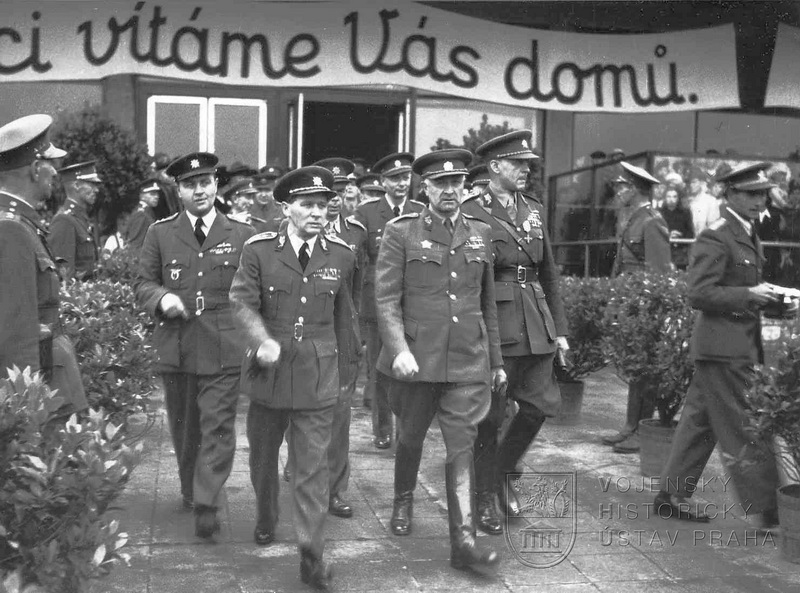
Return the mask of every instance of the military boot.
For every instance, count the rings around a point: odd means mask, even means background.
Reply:
[[[393,510],[390,524],[393,535],[401,536],[410,535],[412,528],[413,506],[413,492],[415,488],[422,453],[422,449],[411,448],[399,441],[396,450],[394,486],[395,497],[394,495]]]

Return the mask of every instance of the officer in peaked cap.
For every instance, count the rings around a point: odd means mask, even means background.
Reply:
[[[260,168],[258,174],[261,178],[266,179],[277,179],[282,176],[284,172],[282,168],[276,165],[267,165]]]
[[[477,155],[486,163],[490,181],[483,191],[465,200],[463,210],[490,225],[492,234],[493,268],[498,298],[498,316],[503,357],[509,380],[507,394],[493,392],[491,410],[478,427],[475,455],[478,527],[489,534],[502,534],[502,522],[496,512],[495,493],[499,494],[502,510],[511,516],[518,513],[519,505],[508,478],[517,472],[517,466],[547,418],[556,415],[560,406],[560,393],[553,370],[553,363],[557,350],[566,351],[569,347],[566,339],[567,325],[558,287],[559,274],[553,258],[549,236],[546,229],[544,207],[535,197],[525,192],[531,160],[538,158],[533,149],[531,131],[513,131],[487,141],[476,149]],[[520,405],[504,440],[498,447],[498,432],[506,411],[506,396]]]
[[[280,177],[273,193],[287,216],[287,225],[280,233],[267,232],[256,235],[245,247],[230,293],[241,335],[248,349],[241,390],[251,397],[247,420],[251,479],[255,489],[257,515],[254,536],[257,545],[268,545],[275,539],[278,516],[278,477],[279,449],[288,426],[288,439],[294,523],[301,560],[301,580],[321,589],[329,584],[331,570],[323,559],[325,519],[329,504],[328,454],[334,413],[341,387],[350,381],[345,353],[349,351],[356,332],[351,293],[355,261],[353,251],[337,237],[322,234],[328,201],[337,194],[332,190],[334,175],[328,168],[308,165]]]
[[[158,355],[156,370],[163,379],[168,419],[176,454],[184,508],[194,507],[195,530],[197,537],[210,538],[220,529],[217,514],[220,494],[231,470],[235,451],[235,419],[239,388],[239,372],[245,349],[234,328],[228,293],[245,241],[255,233],[251,226],[234,220],[217,211],[214,206],[217,190],[215,169],[219,159],[212,153],[196,152],[175,159],[165,171],[176,180],[184,210],[151,225],[145,236],[135,288],[138,304],[152,315],[156,323],[154,338]]]
[[[152,178],[141,182],[138,189],[139,203],[136,209],[132,212],[128,222],[125,237],[126,241],[130,246],[138,251],[142,246],[149,226],[157,220],[155,209],[159,202],[161,194],[161,187],[156,179]]]
[[[67,154],[50,143],[48,132],[53,120],[49,115],[37,114],[20,118],[0,127],[0,284],[3,290],[0,302],[0,369],[4,375],[7,369],[15,365],[21,369],[29,367],[32,372],[41,371],[51,389],[57,389],[64,402],[63,412],[67,415],[88,407],[73,346],[63,332],[59,314],[59,274],[46,242],[46,231],[41,225],[37,210],[50,198],[57,173],[53,163]]]
[[[473,447],[479,422],[489,410],[491,388],[501,388],[505,381],[497,324],[491,250],[492,236],[489,226],[460,212],[464,180],[473,154],[463,149],[439,150],[418,157],[412,164],[414,172],[421,176],[430,200],[430,207],[395,218],[387,224],[377,264],[375,293],[379,328],[383,344],[377,365],[379,371],[395,377],[390,394],[392,409],[398,416],[399,432],[395,462],[394,499],[391,528],[395,536],[411,533],[413,496],[426,433],[435,415],[439,420],[447,451],[445,470],[452,566],[460,569],[493,567],[498,561],[496,553],[478,549],[475,541]]]
[[[487,166],[484,164],[479,164],[469,168],[465,184],[470,188],[470,195],[482,193],[483,189],[489,184],[490,180]]]
[[[275,232],[279,229],[281,222],[284,218],[281,206],[275,202],[273,193],[277,180],[283,173],[277,166],[263,167],[259,173],[253,177],[253,184],[257,191],[254,197],[254,203],[251,208],[251,223],[258,232],[271,231]]]
[[[375,266],[384,229],[388,221],[402,214],[422,211],[425,205],[410,198],[413,153],[401,152],[388,155],[378,160],[372,168],[373,172],[379,175],[386,190],[384,196],[363,200],[359,205],[354,216],[367,230],[368,236],[367,254],[368,258],[364,279],[361,314],[366,331],[367,361],[367,384],[363,403],[372,407],[373,443],[378,449],[387,449],[392,445],[393,419],[388,399],[388,391],[391,380],[376,370],[376,364],[381,345],[377,324],[374,299],[375,291]]]
[[[95,161],[88,161],[61,168],[59,173],[67,198],[51,222],[49,241],[53,255],[62,260],[65,277],[86,280],[92,279],[95,273],[99,254],[96,224],[88,212],[95,205],[100,189],[101,179],[97,173]]]
[[[387,191],[381,180],[380,175],[373,173],[367,173],[357,179],[356,184],[364,199],[372,199],[384,197],[386,195]]]
[[[333,173],[334,177],[333,189],[341,196],[350,179],[349,177],[355,169],[355,164],[351,161],[347,159],[338,157],[333,157],[316,161],[313,165],[325,167]]]
[[[230,208],[229,216],[235,219],[248,224],[252,224],[252,220],[251,209],[253,205],[255,196],[259,190],[255,188],[254,182],[250,177],[239,181],[231,185],[225,190],[224,197],[224,201]]]
[[[755,528],[768,529],[778,524],[776,493],[778,478],[774,454],[769,445],[750,432],[746,391],[752,379],[754,364],[764,363],[761,336],[761,310],[781,306],[780,288],[763,281],[762,273],[764,260],[760,241],[754,229],[754,222],[766,202],[767,192],[773,185],[764,173],[770,163],[758,163],[733,169],[717,178],[724,183],[727,202],[721,217],[701,233],[692,247],[687,280],[687,293],[691,306],[699,312],[692,330],[691,349],[695,370],[660,483],[662,488],[655,499],[654,508],[663,517],[706,522],[711,519],[689,500],[718,441],[723,454],[733,457],[745,456],[742,462],[727,465],[740,501],[748,511],[748,519]]]

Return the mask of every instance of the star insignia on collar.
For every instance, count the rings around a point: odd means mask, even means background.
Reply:
[[[483,197],[484,202],[486,205],[490,205],[492,203],[492,199],[490,195],[488,194],[484,194]]]
[[[521,145],[525,148],[529,148],[529,147],[528,143],[526,139],[522,139],[521,141]]]
[[[335,174],[333,175],[337,175],[340,173],[340,169],[338,166],[334,166],[332,169],[332,172]]]
[[[445,161],[443,165],[443,169],[446,171],[452,171],[454,167],[452,162],[448,161]]]
[[[394,166],[397,167],[401,167],[402,165],[402,161],[398,159],[394,161]]]
[[[323,185],[322,180],[320,177],[316,176],[314,178],[313,176],[312,183],[316,186],[321,186]]]
[[[193,169],[199,168],[200,167],[200,163],[198,159],[192,159],[190,162],[190,167]]]
[[[421,247],[424,249],[428,249],[432,248],[432,242],[429,240],[425,240],[421,241]]]

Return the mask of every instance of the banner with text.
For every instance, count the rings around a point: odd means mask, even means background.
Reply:
[[[797,61],[800,57],[800,29],[780,23],[779,24],[767,88],[764,107],[789,107],[800,108],[800,68]]]
[[[416,4],[220,2],[213,3],[91,2],[31,2],[4,3],[0,42],[0,81],[96,80],[109,75],[125,73],[236,85],[298,87],[369,85],[394,85],[516,106],[569,111],[646,112],[739,107],[734,25],[659,34],[625,35],[595,35],[555,32],[498,24]]]

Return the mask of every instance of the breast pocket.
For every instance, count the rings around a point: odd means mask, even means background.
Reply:
[[[189,266],[186,260],[173,259],[163,264],[162,279],[162,283],[167,289],[178,290],[188,286],[189,278]]]
[[[37,293],[39,306],[46,306],[58,303],[59,285],[59,277],[54,261],[48,257],[43,255],[37,255],[37,266],[38,270],[37,279]]]
[[[437,285],[442,277],[442,269],[443,253],[434,251],[424,251],[408,250],[406,258],[405,282],[410,286],[427,287]]]
[[[282,303],[287,301],[292,289],[292,278],[277,276],[272,278],[267,277],[263,284],[262,301],[262,306],[268,318],[275,318]]]
[[[486,256],[483,251],[473,250],[465,251],[465,256],[467,268],[467,280],[469,285],[474,287],[480,285],[486,262],[487,262]]]
[[[753,286],[759,284],[758,273],[758,268],[753,258],[745,255],[740,255],[735,262],[736,272],[741,280],[741,284],[748,286]]]
[[[319,311],[327,318],[333,314],[334,302],[336,293],[339,287],[339,280],[327,280],[317,279],[314,284],[314,288],[317,306]]]
[[[238,257],[234,254],[228,254],[224,256],[214,256],[211,263],[212,269],[212,275],[217,287],[225,291],[229,289],[238,266]]]

